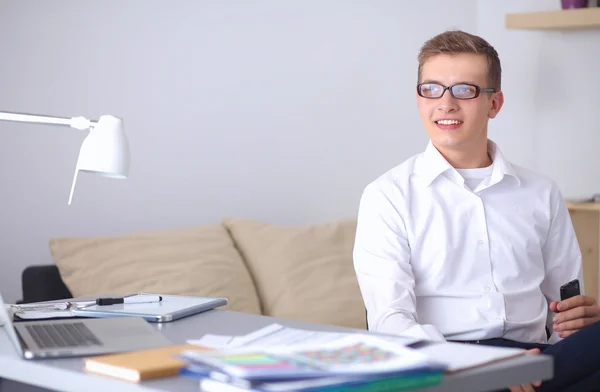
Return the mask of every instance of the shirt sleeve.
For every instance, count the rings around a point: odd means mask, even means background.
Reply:
[[[400,335],[435,341],[445,341],[444,336],[432,325],[422,325],[418,323],[416,312],[415,281],[410,262],[410,249],[403,218],[397,207],[390,198],[398,199],[396,195],[385,194],[376,182],[366,186],[360,201],[356,234],[353,255],[355,269],[362,296],[366,306],[369,330],[384,333]]]
[[[557,186],[553,184],[551,195],[551,219],[549,232],[542,250],[545,270],[545,277],[541,285],[541,289],[549,305],[553,301],[560,302],[560,286],[574,279],[579,279],[581,289],[584,294],[584,285],[582,273],[582,256],[570,216],[562,195]],[[551,334],[549,343],[555,343],[561,339],[552,329],[553,312],[548,309],[547,326]]]

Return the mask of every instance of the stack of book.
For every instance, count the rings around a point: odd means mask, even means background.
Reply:
[[[372,336],[362,335],[350,335],[330,343],[287,346],[234,348],[211,351],[189,350],[182,352],[181,358],[187,363],[180,371],[181,375],[199,380],[202,391],[266,391],[273,392],[296,391],[346,391],[350,392],[367,391],[386,392],[420,388],[441,383],[447,365],[434,361],[426,355],[416,350]]]

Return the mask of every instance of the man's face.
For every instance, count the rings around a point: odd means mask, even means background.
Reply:
[[[467,150],[471,147],[478,146],[487,139],[487,127],[488,119],[496,116],[504,102],[502,92],[481,92],[479,96],[473,99],[461,100],[454,98],[447,89],[441,98],[434,99],[421,97],[417,93],[417,102],[420,115],[426,130],[433,144],[439,149]],[[493,87],[488,85],[487,64],[485,56],[474,54],[463,53],[451,55],[441,54],[430,58],[423,66],[420,83],[435,83],[445,86],[450,86],[460,83],[466,83],[485,88]]]

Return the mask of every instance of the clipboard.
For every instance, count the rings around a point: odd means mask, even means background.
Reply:
[[[155,322],[160,323],[173,321],[185,317],[213,309],[228,304],[227,299],[222,297],[210,297],[171,295],[149,293],[137,293],[136,295],[158,295],[162,297],[162,301],[154,303],[117,304],[102,306],[94,305],[81,308],[76,308],[71,311],[72,315],[76,317],[95,317],[99,318],[120,317],[140,317],[150,322]]]

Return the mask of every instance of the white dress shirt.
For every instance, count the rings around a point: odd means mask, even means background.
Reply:
[[[454,169],[430,142],[425,151],[410,158],[366,186],[360,202],[354,252],[354,266],[367,311],[369,330],[419,337],[434,340],[477,340],[501,337],[522,342],[548,343],[545,326],[552,332],[552,314],[549,310],[549,302],[560,300],[559,287],[569,281],[578,277],[583,291],[581,254],[568,211],[560,191],[553,181],[532,171],[512,164],[505,159],[494,142],[488,140],[488,151],[493,162],[490,167],[479,169]],[[561,338],[552,333],[550,344]]]

